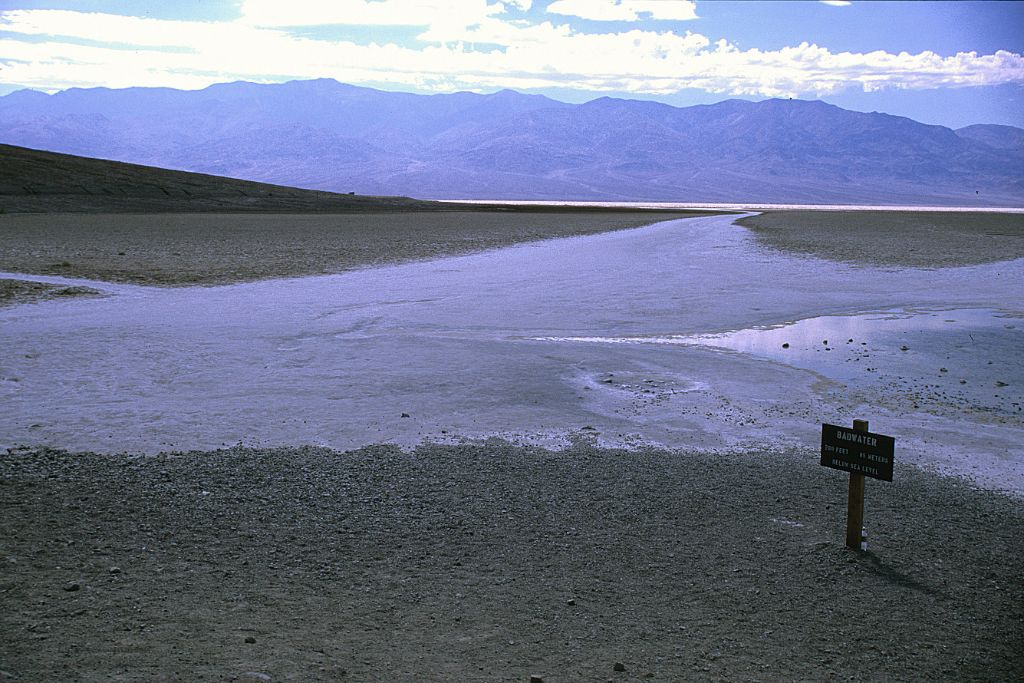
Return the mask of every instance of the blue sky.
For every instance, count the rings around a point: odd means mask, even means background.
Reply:
[[[579,102],[606,95],[657,100],[680,106],[732,98],[794,97],[823,100],[854,110],[887,112],[952,127],[978,123],[1024,124],[1024,2],[690,2],[686,0],[102,0],[11,0],[0,3],[0,94],[27,87],[51,92],[70,87],[158,86],[196,88],[231,80],[270,82],[322,77],[387,89],[428,93],[467,90],[488,92],[507,87]]]

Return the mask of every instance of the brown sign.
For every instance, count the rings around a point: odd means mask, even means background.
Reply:
[[[828,424],[822,424],[821,465],[891,482],[893,478],[894,437]]]

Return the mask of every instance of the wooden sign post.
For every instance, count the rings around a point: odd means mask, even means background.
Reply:
[[[862,532],[863,528],[865,480],[864,474],[856,472],[850,472],[849,476],[848,495],[847,527],[846,532],[846,546],[852,549],[861,550]],[[868,421],[862,420],[853,420],[853,427],[854,431],[868,432]]]
[[[895,438],[868,432],[868,421],[854,420],[853,429],[827,424],[822,424],[821,465],[849,472],[848,504],[846,538],[847,548],[862,550],[862,534],[864,514],[865,476],[892,482]]]

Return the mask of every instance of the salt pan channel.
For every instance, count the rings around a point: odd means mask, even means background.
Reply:
[[[694,449],[766,452],[797,447],[814,459],[822,421],[846,425],[856,418],[870,420],[872,431],[897,436],[897,469],[909,462],[972,478],[987,486],[1024,494],[1024,427],[1021,419],[1024,311],[1024,260],[957,268],[929,269],[869,268],[764,249],[731,215],[666,222],[629,231],[534,243],[471,255],[330,275],[201,288],[150,288],[73,280],[109,292],[104,298],[43,302],[0,310],[0,446],[43,445],[103,452],[205,449],[240,443],[256,445],[319,444],[344,449],[380,442],[403,444],[496,436],[549,445],[585,438],[608,446],[649,444]]]

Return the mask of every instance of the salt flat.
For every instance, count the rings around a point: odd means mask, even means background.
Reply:
[[[730,215],[671,221],[626,231],[533,243],[469,255],[321,276],[199,288],[157,288],[74,280],[113,295],[97,299],[49,301],[0,310],[1,378],[0,446],[39,445],[103,452],[206,449],[239,443],[267,446],[309,443],[343,449],[388,441],[401,445],[499,436],[547,446],[588,439],[602,445],[661,445],[695,450],[804,449],[813,458],[821,423],[869,419],[872,430],[897,436],[897,461],[941,468],[1005,491],[1024,492],[1022,328],[1024,259],[964,267],[880,268],[791,255],[764,247]],[[792,333],[790,355],[759,353],[707,337],[773,328],[772,345]],[[878,321],[956,319],[915,332],[912,345]],[[815,335],[826,341],[813,364],[802,360]],[[664,339],[685,339],[701,343],[665,344]]]

